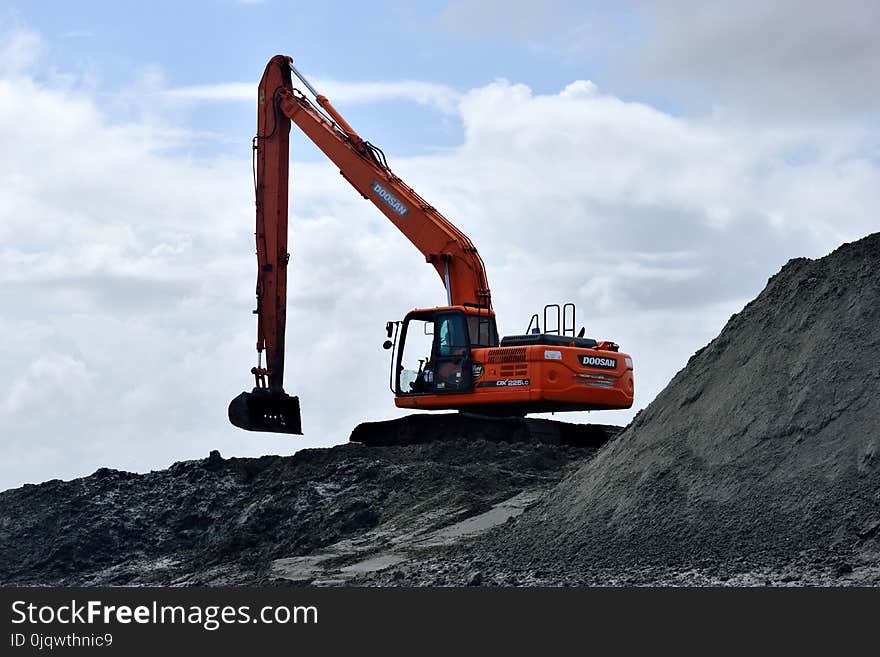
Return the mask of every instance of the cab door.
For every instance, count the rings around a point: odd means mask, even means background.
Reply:
[[[434,338],[431,361],[429,365],[433,375],[433,393],[458,393],[472,390],[472,368],[470,340],[466,318],[462,312],[455,311],[437,313],[435,317]]]

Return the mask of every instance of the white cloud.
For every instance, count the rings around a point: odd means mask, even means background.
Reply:
[[[461,94],[446,86],[427,82],[410,80],[381,82],[347,82],[331,80],[320,80],[313,83],[317,90],[329,98],[335,105],[344,104],[350,105],[400,100],[407,101],[430,107],[445,113],[454,113]],[[168,89],[157,92],[168,100],[195,102],[253,102],[256,96],[257,85],[253,83],[230,83],[198,85]],[[301,86],[295,81],[293,86]]]
[[[16,76],[30,69],[36,62],[44,47],[42,39],[38,33],[25,29],[18,29],[4,34],[0,32],[0,75],[7,77]]]
[[[71,410],[78,411],[87,400],[94,382],[94,376],[88,369],[84,363],[66,354],[49,353],[37,357],[15,379],[3,401],[3,411],[20,418],[36,417],[42,419],[48,413],[63,414]]]
[[[252,102],[256,96],[257,85],[251,83],[217,83],[219,84],[197,85],[169,89],[159,92],[165,97],[176,100],[199,101],[243,101]]]
[[[242,433],[225,422],[226,403],[248,385],[253,361],[253,203],[249,160],[192,160],[169,148],[188,136],[179,126],[153,121],[118,122],[87,92],[53,88],[29,78],[26,67],[0,79],[0,239],[0,360],[7,375],[0,383],[0,428],[6,456],[0,468],[0,487],[52,477],[82,475],[102,465],[143,470],[220,449],[225,455],[279,452],[342,441],[359,421],[393,416],[383,326],[412,307],[443,303],[440,280],[411,245],[327,163],[293,163],[288,391],[302,396],[304,439]],[[880,196],[880,171],[866,144],[876,143],[876,134],[818,126],[785,130],[726,124],[722,119],[682,120],[644,104],[622,102],[585,81],[574,81],[557,94],[537,95],[525,86],[499,81],[451,99],[466,129],[462,146],[438,155],[401,159],[391,166],[473,238],[485,258],[503,332],[522,332],[530,315],[545,302],[574,300],[591,336],[615,339],[636,357],[638,405],[644,405],[788,257],[821,255],[842,241],[867,234]],[[414,98],[355,85],[352,99]],[[574,417],[625,422],[628,413]]]
[[[370,103],[382,101],[404,100],[427,106],[446,113],[455,113],[460,96],[459,93],[445,85],[415,80],[367,82],[347,82],[332,80],[319,81],[316,88],[335,103]]]

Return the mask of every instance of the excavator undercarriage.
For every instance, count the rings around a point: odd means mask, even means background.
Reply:
[[[392,446],[422,444],[432,442],[450,442],[458,440],[484,440],[494,442],[519,443],[538,443],[586,448],[598,448],[619,434],[623,430],[620,426],[593,424],[577,424],[545,419],[520,417],[490,417],[469,413],[414,414],[392,420],[361,423],[352,431],[349,441],[370,446]]]

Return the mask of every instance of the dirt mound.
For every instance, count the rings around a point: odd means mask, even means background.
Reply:
[[[442,540],[444,526],[454,529],[469,518],[478,518],[528,492],[544,491],[556,484],[575,462],[591,457],[597,450],[522,444],[496,444],[477,439],[424,445],[370,448],[352,444],[326,449],[303,450],[290,457],[269,456],[256,459],[223,459],[216,451],[206,460],[176,463],[168,469],[143,475],[103,469],[88,477],[66,482],[56,480],[0,493],[0,585],[251,584],[269,581],[274,559],[289,563],[304,555],[332,553],[337,562],[311,569],[308,577],[289,575],[290,567],[279,575],[286,579],[309,580],[344,564],[346,556],[357,563],[404,535]],[[349,556],[338,546],[354,538],[358,544]],[[405,554],[407,546],[396,541],[394,557]],[[363,565],[351,572],[369,571]]]
[[[763,292],[730,320],[717,338],[698,352],[623,433],[494,541],[485,552],[501,567],[550,569],[584,574],[600,569],[654,565],[677,568],[720,568],[731,571],[794,562],[836,563],[843,572],[858,564],[880,564],[880,234],[875,234],[818,260],[794,259],[769,281]]]

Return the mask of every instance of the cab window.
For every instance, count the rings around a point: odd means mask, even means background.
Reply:
[[[449,313],[438,316],[436,327],[438,352],[439,356],[446,356],[459,355],[466,352],[470,344],[467,324],[463,315],[459,313]]]
[[[480,316],[468,315],[467,320],[469,330],[471,347],[491,347],[498,346],[497,330],[494,317],[483,315]]]

